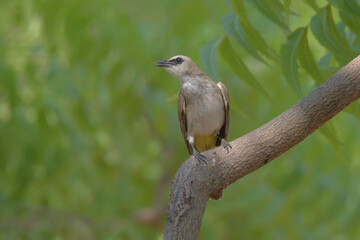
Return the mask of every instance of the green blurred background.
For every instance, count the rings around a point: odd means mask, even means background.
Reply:
[[[189,56],[203,68],[207,69],[208,43],[226,33],[220,19],[233,9],[230,1],[195,1],[137,0],[131,1],[105,0],[66,0],[58,1],[36,0],[2,0],[0,4],[0,239],[161,239],[165,221],[165,213],[171,181],[177,169],[188,156],[179,128],[176,109],[179,81],[154,65],[154,61],[180,54]],[[219,201],[209,200],[198,239],[356,239],[360,237],[360,138],[359,121],[354,114],[343,112],[336,116],[321,135],[318,131],[276,160],[233,184],[224,191],[224,198]],[[229,89],[231,100],[231,114],[230,141],[262,125],[296,103],[299,99],[285,79],[280,66],[273,62],[267,65],[255,59],[245,50],[234,44],[236,52],[271,98],[266,98],[231,71],[222,57],[216,58],[219,76]],[[247,3],[247,15],[276,54],[287,39],[284,31]],[[291,30],[308,24],[315,11],[301,1],[292,1],[288,23]],[[309,44],[316,60],[328,52],[313,36],[309,35]],[[299,78],[306,94],[315,88],[314,83],[305,71],[300,69]],[[332,61],[333,68],[337,69],[344,64]],[[323,8],[329,1],[315,1]],[[334,20],[339,21],[339,16],[333,7]]]

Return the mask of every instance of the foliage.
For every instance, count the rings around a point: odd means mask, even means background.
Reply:
[[[271,1],[231,0],[232,10],[221,19],[225,34],[217,45],[221,57],[241,81],[258,92],[268,97],[267,92],[271,92],[269,100],[273,104],[280,100],[276,95],[274,85],[280,84],[280,77],[272,80],[264,74],[258,74],[260,68],[264,72],[268,72],[267,68],[281,67],[282,73],[288,85],[298,98],[302,98],[347,63],[360,53],[360,27],[359,23],[360,9],[360,1],[353,0],[337,1],[305,1],[306,6],[302,3],[287,0],[281,1]],[[239,207],[238,220],[232,227],[224,226],[217,231],[225,231],[221,239],[232,239],[233,229],[243,238],[256,239],[297,239],[312,238],[316,239],[331,238],[348,238],[359,237],[360,233],[357,227],[359,221],[352,212],[347,212],[343,205],[350,199],[346,198],[341,186],[335,187],[343,174],[330,173],[329,177],[321,177],[323,169],[312,172],[314,176],[306,176],[309,185],[297,182],[294,178],[304,179],[306,160],[302,159],[296,163],[297,167],[292,164],[294,177],[288,183],[287,187],[275,190],[272,182],[267,186],[266,181],[259,180],[258,190],[249,190],[253,185],[254,178],[242,184],[245,189],[246,194],[240,197],[237,193],[233,195],[235,203],[224,204],[220,209],[221,214],[234,214],[233,210]],[[345,126],[349,126],[349,119],[340,121],[332,121],[321,127],[319,131],[327,140],[337,153],[337,159],[346,159],[359,160],[358,153],[353,152],[353,148],[341,141],[338,132],[343,132]],[[355,102],[345,110],[354,117],[360,119],[360,102]],[[315,193],[318,184],[324,186],[323,190],[317,190],[331,195],[327,200],[321,201],[321,195],[316,194],[310,197],[309,192]],[[214,59],[202,61],[206,70],[208,62],[212,63],[212,71],[216,71],[215,53],[208,56]],[[320,204],[300,203],[305,195],[314,201],[320,201]],[[350,145],[358,145],[359,132],[356,138]],[[319,163],[321,158],[326,158],[325,154],[313,160]],[[291,171],[288,167],[283,173],[291,175]],[[208,234],[204,239],[217,239]],[[262,210],[254,210],[255,206],[263,206]],[[244,225],[238,224],[242,219],[247,219]],[[326,162],[327,168],[332,168],[332,163]],[[297,151],[297,156],[301,155],[300,151],[306,151],[305,148]],[[329,193],[333,191],[339,191],[339,195]],[[249,205],[254,206],[249,210],[244,209]],[[216,225],[215,221],[206,225],[212,226]],[[246,61],[251,62],[251,67],[247,67]],[[236,98],[235,105],[242,100]],[[268,196],[267,201],[263,200],[263,196]],[[251,56],[254,60],[249,60],[247,56]],[[358,196],[358,192],[354,191],[354,196]],[[356,223],[350,224],[352,218]],[[274,169],[276,175],[280,173]],[[277,43],[270,44],[271,40]],[[268,85],[269,80],[273,85]],[[274,95],[276,100],[271,100]],[[312,8],[313,14],[308,8]],[[254,194],[253,200],[250,194]],[[244,196],[244,200],[238,200]],[[258,10],[255,15],[254,9]]]
[[[0,239],[161,239],[165,214],[157,209],[165,209],[172,177],[182,161],[188,157],[178,125],[176,103],[179,82],[161,70],[154,67],[154,61],[178,54],[188,55],[202,66],[213,79],[221,79],[229,88],[231,100],[231,124],[230,139],[237,138],[268,121],[289,107],[360,52],[359,2],[355,0],[303,1],[216,1],[143,1],[89,0],[35,1],[5,0],[0,3]],[[277,160],[230,186],[221,201],[210,201],[205,214],[199,239],[252,239],[359,238],[359,205],[358,177],[360,153],[358,146],[360,134],[352,129],[358,126],[360,114],[358,104],[353,104],[323,128]],[[216,59],[217,51],[222,60]]]

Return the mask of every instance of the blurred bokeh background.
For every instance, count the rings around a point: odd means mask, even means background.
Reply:
[[[58,1],[36,0],[2,0],[0,4],[0,239],[161,239],[165,221],[165,213],[171,181],[177,169],[188,156],[179,128],[176,109],[179,81],[154,65],[154,61],[180,54],[190,56],[215,80],[221,79],[228,87],[231,99],[231,114],[230,141],[262,125],[290,107],[348,61],[359,53],[359,34],[356,24],[357,16],[351,18],[339,1],[244,1],[247,20],[243,16],[242,1],[176,1],[66,0]],[[224,191],[224,198],[219,201],[210,200],[204,216],[199,239],[353,239],[360,238],[360,137],[358,105],[354,105],[338,115],[320,131],[316,132],[279,158],[233,184]],[[290,54],[297,42],[287,36],[297,28],[308,26],[311,21],[313,26],[307,30],[308,49],[299,51],[298,60]],[[298,69],[294,79],[289,78],[286,64],[308,62],[309,48],[320,70]],[[256,35],[244,37],[252,28],[257,29],[267,46],[261,49],[252,38]],[[335,42],[333,47],[321,42],[321,26],[329,39]],[[348,43],[350,47],[343,51],[341,47]],[[346,40],[334,39],[331,34]],[[246,28],[246,20],[253,24]],[[352,5],[359,1],[348,1]],[[321,19],[328,19],[322,24]]]

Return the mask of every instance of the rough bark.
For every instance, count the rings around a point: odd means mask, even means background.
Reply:
[[[184,239],[188,240],[197,239],[200,229],[203,214],[209,198],[217,199],[221,197],[223,189],[235,181],[271,161],[297,144],[351,103],[360,97],[360,56],[358,56],[326,81],[314,91],[286,111],[267,123],[255,130],[231,142],[233,149],[228,153],[221,147],[210,150],[204,153],[208,160],[208,164],[199,164],[191,157],[179,168],[172,183],[165,230],[164,239],[171,240]]]

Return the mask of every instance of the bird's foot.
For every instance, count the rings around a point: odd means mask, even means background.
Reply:
[[[227,152],[228,153],[229,153],[229,149],[232,149],[232,145],[231,147],[230,143],[228,143],[225,139],[221,139],[221,144]]]
[[[197,151],[194,151],[192,155],[200,164],[203,163],[207,164],[207,160],[205,156]]]

